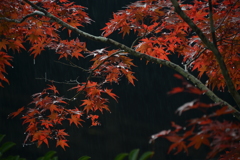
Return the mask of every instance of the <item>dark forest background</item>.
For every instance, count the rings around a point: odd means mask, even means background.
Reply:
[[[164,139],[157,139],[154,144],[148,144],[150,136],[164,129],[170,128],[171,120],[181,124],[187,119],[198,115],[197,111],[190,114],[183,114],[181,117],[173,113],[179,106],[193,99],[195,96],[187,94],[167,95],[168,91],[177,86],[181,86],[181,82],[173,77],[174,72],[168,68],[153,64],[132,57],[136,66],[133,70],[137,79],[134,86],[128,83],[126,79],[122,79],[119,85],[115,84],[112,86],[114,92],[120,97],[117,102],[110,100],[110,107],[111,113],[107,112],[103,114],[99,113],[100,117],[101,126],[91,127],[89,123],[84,123],[82,128],[78,128],[73,125],[69,128],[68,124],[65,125],[70,136],[69,141],[70,148],[65,151],[61,148],[56,148],[55,143],[50,143],[50,147],[43,145],[39,148],[35,145],[22,146],[25,136],[25,127],[21,125],[22,121],[18,118],[11,119],[7,119],[8,114],[27,104],[31,101],[31,95],[42,91],[47,84],[52,84],[35,78],[44,78],[47,74],[47,78],[61,82],[79,77],[79,81],[85,81],[87,75],[75,68],[70,67],[54,62],[59,57],[52,51],[45,51],[34,60],[25,50],[18,54],[12,54],[14,57],[13,63],[14,68],[9,67],[7,70],[9,74],[7,76],[11,84],[0,89],[0,129],[0,134],[6,134],[5,141],[14,141],[17,145],[7,153],[14,155],[20,155],[30,160],[35,159],[50,150],[55,150],[60,160],[70,159],[75,160],[82,156],[87,155],[93,158],[91,160],[112,160],[118,154],[124,152],[130,152],[132,149],[139,148],[141,152],[150,151],[155,151],[153,159],[164,160],[202,160],[206,155],[206,148],[202,147],[198,151],[190,150],[188,157],[183,153],[176,156],[172,154],[167,154],[168,148],[171,143]],[[112,13],[135,1],[125,0],[76,0],[76,3],[87,7],[89,15],[95,22],[80,29],[95,35],[101,35],[101,30],[107,21],[112,17]],[[127,45],[130,46],[136,37],[132,34],[122,39],[122,35],[115,34],[110,37]],[[65,91],[71,87],[63,84],[55,84],[63,97],[70,97],[74,95],[74,91]],[[93,50],[105,47],[107,45],[86,40],[88,49]],[[74,61],[79,65],[86,68],[90,65],[83,59],[79,61]],[[173,56],[169,58],[180,65],[181,57]],[[61,36],[67,39],[67,32],[63,31]],[[79,37],[82,42],[86,39]],[[223,94],[219,96],[227,96]]]

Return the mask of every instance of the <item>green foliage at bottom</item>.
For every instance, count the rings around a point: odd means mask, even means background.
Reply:
[[[56,154],[56,151],[50,151],[46,153],[43,157],[40,157],[36,160],[58,160],[58,156],[57,158],[56,156],[54,157],[53,158],[54,154]]]
[[[27,160],[24,158],[20,158],[20,156],[16,155],[18,156],[12,156],[12,155],[5,158],[3,158],[3,154],[15,145],[16,145],[15,143],[11,142],[7,142],[3,143],[0,147],[0,160]],[[6,135],[1,135],[0,133],[0,142],[2,141],[5,136]]]
[[[139,149],[135,149],[128,153],[121,153],[116,156],[114,160],[125,160],[128,156],[128,160],[146,160],[152,157],[154,153],[155,152],[149,152],[151,151],[145,152],[139,157]],[[5,158],[3,158],[3,153],[4,153],[11,148],[16,145],[15,143],[11,142],[6,142],[0,146],[0,160],[27,160],[24,158],[20,158],[20,155],[14,156],[11,155]],[[58,160],[58,157],[53,155],[57,154],[56,153],[56,151],[49,151],[42,157],[37,158],[37,160]],[[83,156],[78,159],[79,160],[88,160],[92,157],[87,156]],[[0,144],[1,142],[5,136],[0,134]]]
[[[145,152],[138,158],[139,153],[139,149],[135,149],[133,150],[129,153],[122,153],[117,155],[114,160],[124,160],[127,156],[128,158],[128,160],[146,160],[152,157],[154,153],[155,152],[149,152],[151,151]]]

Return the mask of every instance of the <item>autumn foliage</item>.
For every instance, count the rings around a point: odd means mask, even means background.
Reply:
[[[160,137],[165,138],[173,143],[169,148],[168,153],[173,152],[177,154],[184,151],[187,155],[190,147],[197,149],[199,149],[201,145],[205,145],[211,148],[208,154],[207,159],[212,158],[219,154],[222,154],[220,160],[233,160],[238,159],[239,155],[239,143],[240,137],[239,135],[240,131],[239,127],[239,123],[234,123],[227,121],[223,119],[219,121],[219,116],[230,114],[234,111],[225,106],[220,109],[219,104],[215,103],[210,104],[204,103],[200,101],[202,96],[204,96],[204,91],[202,91],[190,84],[180,76],[176,74],[176,77],[180,78],[182,82],[183,87],[181,89],[178,87],[172,89],[168,94],[175,94],[185,92],[196,95],[197,98],[180,106],[175,112],[180,116],[185,112],[191,110],[199,110],[202,114],[202,116],[186,121],[186,125],[182,126],[179,125],[174,122],[171,122],[172,130],[164,130],[151,136],[150,143],[153,143],[156,139]]]
[[[79,127],[88,117],[92,122],[92,126],[99,125],[97,112],[109,111],[107,95],[117,101],[117,97],[106,84],[118,83],[123,76],[133,85],[135,78],[131,69],[134,65],[128,54],[172,68],[190,80],[197,88],[184,81],[183,86],[173,89],[169,94],[184,92],[199,95],[205,94],[215,102],[214,104],[206,104],[198,100],[194,100],[183,105],[176,111],[180,115],[187,110],[203,108],[205,109],[212,108],[218,105],[222,107],[207,115],[189,121],[185,131],[182,126],[172,123],[174,130],[166,130],[152,136],[152,141],[158,137],[163,137],[174,143],[169,147],[169,152],[177,148],[176,154],[182,151],[187,152],[188,148],[192,146],[197,149],[203,144],[210,146],[212,150],[207,157],[213,157],[220,152],[228,150],[230,151],[221,158],[226,160],[229,155],[238,156],[236,148],[238,148],[239,134],[238,124],[225,121],[221,122],[213,119],[224,114],[233,113],[237,118],[240,114],[237,109],[215,95],[210,89],[227,90],[225,86],[236,102],[236,106],[240,107],[240,100],[238,92],[240,88],[240,57],[239,53],[240,47],[240,9],[240,2],[236,0],[205,0],[201,1],[195,0],[188,2],[178,2],[174,0],[147,0],[137,1],[129,5],[123,10],[117,11],[103,29],[102,36],[98,37],[81,31],[80,28],[92,21],[86,12],[86,8],[68,0],[0,0],[0,7],[0,86],[4,87],[9,82],[6,77],[6,66],[11,66],[11,61],[14,57],[9,56],[9,52],[19,52],[26,50],[35,58],[45,50],[52,50],[59,55],[59,60],[66,59],[69,65],[80,69],[88,74],[86,81],[82,82],[75,80],[76,85],[68,90],[75,90],[76,94],[70,98],[61,97],[54,84],[49,85],[43,91],[32,96],[33,100],[27,107],[23,107],[8,116],[14,117],[22,113],[23,124],[27,124],[25,143],[29,142],[36,142],[39,146],[43,143],[48,144],[48,139],[56,139],[56,146],[68,147],[66,136],[69,136],[61,126],[64,120]],[[116,31],[120,32],[123,38],[132,33],[136,35],[136,40],[128,47],[107,37]],[[87,49],[87,43],[80,41],[82,37],[112,45],[115,49],[110,50],[106,48],[94,50]],[[81,59],[82,58],[91,57],[89,68],[83,68],[73,63],[71,59]],[[168,55],[175,55],[183,59],[181,66],[174,64]],[[63,29],[68,31],[69,39],[62,39],[60,33]],[[80,106],[71,106],[71,101],[80,101]],[[208,80],[204,82],[198,81],[205,74]],[[198,71],[198,78],[191,75],[192,71]],[[79,34],[79,38],[71,38],[73,32]],[[30,44],[30,49],[25,48],[26,43]],[[183,136],[179,136],[179,132],[183,132]],[[184,140],[190,141],[187,145]],[[179,75],[177,78],[183,79]]]

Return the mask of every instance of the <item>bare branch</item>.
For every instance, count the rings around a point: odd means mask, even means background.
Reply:
[[[54,62],[62,64],[68,66],[76,68],[83,70],[81,71],[89,72],[89,70],[83,68],[75,64],[69,60],[67,61],[71,64],[67,64],[63,62],[58,61],[54,61]]]
[[[63,82],[58,81],[44,78],[34,78],[40,80],[44,80],[55,83],[62,84],[75,85],[80,83],[76,80],[78,79],[74,80],[71,80]]]
[[[89,70],[83,68],[75,64],[67,58],[67,60],[70,64],[72,67],[78,68],[86,72],[89,72]]]

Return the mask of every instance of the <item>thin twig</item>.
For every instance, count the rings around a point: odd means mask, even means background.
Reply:
[[[142,36],[136,38],[133,42],[130,48],[134,48],[133,47],[137,41],[138,41],[144,37],[146,37],[146,35],[142,35]]]
[[[152,32],[156,31],[156,29],[162,24],[160,24],[156,26],[155,29],[148,33],[145,32],[144,35],[141,36],[136,38],[133,42],[130,48],[134,48],[133,47],[137,41],[143,38],[144,37],[149,36],[147,35],[154,33]]]
[[[72,67],[78,68],[86,72],[89,72],[89,70],[83,68],[75,64],[68,58],[67,57],[67,61],[71,64]]]
[[[76,80],[69,80],[71,81],[62,82],[54,80],[43,78],[34,78],[40,80],[44,80],[55,83],[62,84],[75,85],[80,83]]]
[[[102,61],[98,66],[93,69],[92,68],[92,72],[96,70],[97,69],[110,58],[122,52],[123,52],[125,51],[122,50],[118,51],[112,54]]]
[[[195,57],[185,64],[187,67],[194,61],[198,59],[202,54],[203,53],[205,52],[207,48],[204,48],[200,51],[199,52]]]
[[[81,71],[89,72],[89,70],[83,68],[75,64],[68,59],[66,60],[71,64],[67,64],[63,62],[58,61],[54,61],[54,62],[62,64],[68,66],[76,68],[83,70]]]

